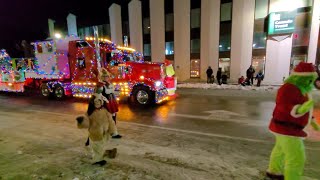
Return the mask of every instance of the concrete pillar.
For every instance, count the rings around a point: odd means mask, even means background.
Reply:
[[[200,49],[201,47],[200,57],[201,69],[200,78],[202,79],[206,79],[207,75],[206,74],[206,70],[209,65],[213,68],[214,75],[215,75],[218,69],[219,55],[219,30],[220,24],[220,1],[218,0],[202,0],[201,3],[201,44]]]
[[[131,47],[142,53],[143,53],[143,41],[142,22],[142,16],[141,5],[141,1],[137,0],[133,0],[128,4],[129,14],[129,20],[130,38],[130,47]]]
[[[310,38],[308,52],[308,62],[313,63],[317,62],[316,61],[317,46],[318,42],[319,26],[320,7],[320,0],[314,0],[312,8],[312,21],[310,34]]]
[[[179,81],[184,81],[188,79],[190,79],[190,0],[174,0],[174,63],[177,77]]]
[[[121,6],[115,3],[114,3],[110,6],[109,11],[110,24],[111,34],[111,41],[112,41],[116,44],[122,46],[123,44],[122,31],[122,27],[121,10]]]
[[[151,34],[151,58],[152,62],[163,62],[165,58],[165,29],[164,0],[150,0],[150,24],[151,30],[150,28]]]
[[[69,15],[67,17],[68,35],[73,35],[78,36],[77,32],[77,28],[76,17],[74,14],[69,13]]]
[[[54,38],[54,25],[55,21],[51,19],[48,19],[48,23],[49,33],[49,37]]]
[[[252,63],[252,48],[253,40],[254,20],[255,4],[255,0],[237,0],[233,2],[232,9],[232,23],[231,46],[231,56],[230,79],[231,82],[236,82],[241,75],[246,76],[246,71]]]
[[[269,37],[267,41],[266,57],[265,74],[265,78],[263,82],[263,84],[265,84],[278,85],[283,83],[283,79],[288,77],[289,75],[290,60],[291,56],[292,46],[292,35],[286,35],[284,36],[279,36]]]

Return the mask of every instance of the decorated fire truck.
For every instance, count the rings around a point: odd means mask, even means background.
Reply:
[[[89,98],[94,93],[94,89],[98,81],[98,72],[101,67],[109,69],[113,75],[112,83],[114,83],[118,100],[127,98],[133,102],[144,105],[155,103],[160,103],[175,96],[176,84],[176,80],[174,76],[174,71],[170,63],[152,63],[143,61],[143,56],[138,52],[130,48],[117,46],[109,40],[105,39],[86,38],[86,40],[82,40],[77,37],[70,36],[62,39],[53,39],[31,43],[33,44],[35,52],[35,59],[12,59],[4,52],[0,53],[1,78],[0,85],[0,90],[4,91],[23,92],[27,89],[40,90],[41,94],[46,97],[53,97],[60,100],[66,96],[70,96],[84,98]]]

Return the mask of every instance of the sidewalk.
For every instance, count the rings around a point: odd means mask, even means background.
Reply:
[[[215,83],[211,84],[207,84],[206,82],[181,82],[177,84],[177,87],[180,88],[206,89],[222,89],[241,90],[261,90],[265,91],[276,90],[281,86],[279,85],[262,85],[259,87],[255,86],[257,85],[249,86],[244,86],[236,84],[225,84],[219,85]]]
[[[265,85],[260,87],[254,86],[228,85],[223,84],[221,86],[214,83],[215,84],[199,83],[178,83],[177,87],[177,91],[178,95],[202,95],[215,96],[222,97],[220,96],[235,97],[243,97],[254,98],[258,97],[269,98],[275,98],[276,96],[277,91],[280,87],[279,85],[269,86]],[[320,92],[318,89],[314,89],[311,94],[312,94],[313,100],[320,103]]]

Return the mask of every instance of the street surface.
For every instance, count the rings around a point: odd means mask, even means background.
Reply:
[[[70,99],[62,101],[49,100],[45,98],[30,94],[22,95],[0,93],[0,179],[15,179],[19,180],[34,179],[134,179],[138,180],[145,179],[184,180],[192,179],[199,180],[205,179],[210,180],[262,180],[267,167],[270,153],[274,143],[274,138],[267,128],[275,104],[274,100],[276,91],[240,90],[178,89],[179,95],[177,99],[158,106],[146,108],[132,107],[125,103],[121,103],[118,115],[118,129],[123,139],[112,139],[109,144],[109,148],[118,148],[118,156],[114,159],[107,159],[107,165],[103,167],[94,166],[90,164],[90,150],[84,146],[87,136],[87,130],[77,129],[75,117],[85,113],[87,106],[86,100]],[[320,180],[320,133],[308,129],[311,135],[306,141],[307,161],[304,176],[305,180]],[[320,121],[320,102],[319,91],[314,91],[316,103],[315,115]]]

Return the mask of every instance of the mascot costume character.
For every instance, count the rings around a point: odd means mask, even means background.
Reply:
[[[109,156],[109,158],[113,158],[116,156],[117,150],[116,148],[109,150],[105,150],[105,146],[109,139],[111,135],[115,133],[115,126],[114,122],[112,118],[112,114],[109,113],[105,107],[104,109],[104,104],[107,100],[100,94],[96,93],[90,98],[88,108],[86,115],[77,117],[76,119],[78,124],[78,128],[82,129],[83,128],[88,129],[91,149],[92,149],[93,165],[99,165],[103,166],[107,163],[104,159],[105,156]]]
[[[304,129],[310,122],[314,129],[319,131],[319,127],[313,119],[312,114],[314,103],[310,94],[314,87],[314,82],[317,77],[314,67],[311,63],[300,62],[296,67],[290,76],[285,80],[285,84],[281,86],[277,93],[276,104],[270,124],[269,129],[275,136],[276,141],[270,157],[269,167],[267,171],[267,175],[270,179],[285,180],[301,180],[305,163],[305,154],[304,143],[303,141],[307,134]]]

